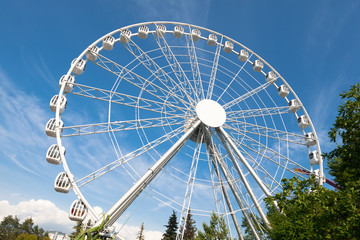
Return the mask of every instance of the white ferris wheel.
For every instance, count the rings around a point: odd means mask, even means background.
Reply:
[[[101,223],[102,217],[93,208],[99,205],[110,218],[105,227],[108,231],[117,220],[125,222],[134,214],[141,215],[145,210],[136,210],[152,201],[167,206],[178,212],[179,226],[183,225],[190,208],[193,216],[210,216],[213,211],[226,219],[232,236],[241,239],[241,219],[245,218],[257,239],[257,219],[261,218],[266,227],[268,223],[264,209],[263,199],[282,190],[281,178],[296,176],[306,178],[301,172],[307,171],[317,175],[321,185],[324,178],[320,146],[315,129],[305,108],[291,87],[279,73],[256,53],[240,43],[222,34],[202,27],[176,22],[146,22],[123,27],[101,37],[84,50],[72,63],[67,73],[60,78],[60,92],[50,100],[50,108],[56,115],[46,124],[46,135],[56,138],[56,142],[48,149],[46,158],[49,163],[62,164],[63,170],[55,179],[54,187],[57,192],[68,193],[71,189],[77,196],[69,211],[69,219],[76,221],[90,221],[92,225]],[[127,239],[120,231],[118,237]],[[181,239],[182,234],[180,230],[177,238]]]

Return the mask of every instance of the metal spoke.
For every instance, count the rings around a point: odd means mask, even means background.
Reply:
[[[186,119],[181,116],[177,117],[171,116],[173,117],[150,118],[146,119],[132,120],[120,121],[101,123],[71,126],[62,127],[63,133],[61,137],[79,136],[84,135],[104,133],[122,131],[133,130],[141,128],[152,128],[168,126],[184,124]]]
[[[276,129],[261,126],[241,121],[234,121],[233,119],[233,121],[223,127],[233,131],[234,131],[239,134],[242,133],[242,134],[247,133],[272,138],[283,141],[288,142],[289,142],[301,145],[306,145],[305,138],[303,135],[301,135],[284,131]]]
[[[227,112],[227,120],[231,121],[234,120],[241,118],[258,117],[268,116],[285,114],[290,113],[291,113],[288,106],[282,106],[280,107],[262,108],[258,109],[240,110],[235,111],[231,111]]]
[[[254,89],[240,96],[239,97],[234,99],[223,106],[225,110],[243,101],[248,98],[265,89],[271,84],[267,82],[266,83],[261,85]]]
[[[219,44],[217,44],[214,58],[211,72],[210,77],[209,84],[207,92],[207,96],[206,97],[207,99],[211,99],[215,83],[217,71],[219,60],[221,48],[221,44],[223,40],[223,36],[221,36],[221,39]]]
[[[189,61],[191,66],[193,77],[194,83],[194,87],[196,92],[196,96],[198,96],[199,100],[205,99],[204,89],[202,84],[201,73],[199,67],[198,58],[196,52],[196,50],[193,39],[189,35],[185,35],[186,39],[188,52],[189,56]],[[191,28],[189,26],[189,32],[191,32]]]
[[[163,101],[167,101],[163,96],[170,96],[173,98],[174,104],[179,104],[180,101],[182,103],[190,109],[189,103],[185,101],[175,93],[167,90],[148,80],[138,74],[127,68],[99,54],[97,60],[93,62],[99,66],[115,75],[124,80],[146,92],[159,99]],[[143,88],[144,84],[148,87]]]
[[[177,136],[184,131],[184,127],[179,127],[171,132],[167,133],[164,135],[135,150],[116,160],[106,165],[95,171],[80,179],[76,181],[76,184],[80,187],[81,187],[90,182],[111,171],[137,157],[143,154],[165,142]]]
[[[179,115],[175,113],[178,111],[184,112],[188,110],[188,109],[179,106],[174,103],[165,101],[161,102],[139,97],[140,96],[134,96],[102,89],[88,86],[80,84],[74,83],[74,88],[71,94],[77,95],[109,102],[126,106],[137,108],[154,112],[162,113],[165,105],[168,109],[167,114],[172,115]]]
[[[196,94],[196,92],[190,82],[181,65],[178,61],[171,48],[168,44],[165,38],[166,37],[159,37],[155,34],[153,34],[154,37],[165,58],[172,70],[176,78],[181,85],[186,89],[187,85],[189,87],[191,91],[194,95],[194,97],[198,97]],[[192,99],[191,103],[195,105],[196,101]]]

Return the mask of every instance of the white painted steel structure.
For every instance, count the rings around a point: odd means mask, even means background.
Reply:
[[[262,219],[266,227],[270,227],[264,211],[264,198],[282,190],[280,182],[283,177],[304,176],[294,171],[294,167],[316,172],[320,177],[320,184],[324,182],[323,164],[319,142],[311,119],[301,101],[285,79],[271,66],[257,54],[237,41],[217,32],[202,27],[176,22],[147,22],[123,27],[105,35],[86,48],[70,65],[70,69],[60,80],[60,91],[51,100],[50,107],[56,116],[46,124],[46,134],[56,138],[56,144],[49,147],[47,161],[54,164],[62,164],[64,170],[55,180],[56,191],[65,193],[72,189],[77,197],[69,212],[69,218],[90,220],[92,224],[99,224],[103,218],[95,212],[94,206],[101,206],[111,218],[107,224],[108,229],[127,211],[131,215],[137,209],[127,210],[145,196],[148,201],[155,199],[179,212],[179,227],[183,225],[190,208],[194,216],[210,216],[213,211],[226,219],[232,235],[242,239],[239,223],[243,217],[249,224],[256,238],[260,239],[257,229],[257,217]],[[182,239],[180,230],[177,239]],[[65,147],[68,151],[65,159]]]

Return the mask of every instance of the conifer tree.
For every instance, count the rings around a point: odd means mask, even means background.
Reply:
[[[169,218],[168,224],[163,226],[167,227],[166,228],[166,230],[162,237],[162,240],[175,240],[176,238],[178,225],[177,218],[175,211],[174,210],[172,214]]]
[[[192,219],[192,217],[191,210],[189,209],[187,214],[186,221],[184,221],[185,227],[184,233],[183,236],[183,240],[191,240],[195,239],[197,229],[195,223],[196,225],[196,221]],[[183,226],[181,226],[180,229],[180,233],[184,232],[183,231]]]
[[[140,240],[144,240],[145,239],[144,232],[144,222],[143,224],[142,222],[141,227],[136,239]]]

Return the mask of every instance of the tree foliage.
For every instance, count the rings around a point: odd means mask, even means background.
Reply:
[[[16,215],[15,217],[10,215],[5,217],[4,217],[0,224],[0,239],[3,240],[33,240],[31,239],[40,240],[48,240],[49,238],[44,230],[44,229],[38,227],[38,225],[34,225],[33,219],[29,218],[25,219],[22,224],[21,222],[20,224],[20,220]]]
[[[197,240],[228,240],[230,239],[229,235],[228,228],[223,217],[219,217],[216,213],[213,212],[211,216],[210,223],[208,226],[204,221],[203,226],[203,228],[204,232],[200,231],[198,231],[198,235],[196,237]]]
[[[354,182],[359,181],[360,177],[360,88],[358,83],[351,87],[349,91],[339,95],[346,101],[339,107],[338,115],[329,134],[330,140],[333,142],[340,142],[334,150],[328,153],[324,154],[325,157],[328,161],[329,173],[334,176],[337,183],[341,188],[345,188],[350,184]]]
[[[360,201],[359,188],[355,189],[354,187],[341,191],[335,191],[327,189],[321,186],[317,186],[315,178],[311,178],[307,180],[300,180],[295,177],[289,180],[283,178],[283,192],[277,194],[273,197],[270,197],[265,200],[268,207],[268,211],[267,215],[272,227],[268,232],[270,239],[360,239],[360,218],[359,205]],[[277,201],[281,213],[275,210],[273,201]]]
[[[318,186],[314,177],[307,180],[300,180],[296,178],[282,180],[283,186],[283,191],[273,196],[265,199],[267,205],[268,211],[267,215],[272,227],[268,234],[270,239],[360,239],[360,89],[359,84],[355,84],[350,90],[340,95],[345,101],[340,105],[338,115],[334,124],[329,133],[330,141],[338,143],[337,147],[332,151],[324,154],[326,160],[328,160],[329,173],[335,178],[335,182],[340,186],[340,190],[330,190],[322,186]],[[281,213],[277,212],[274,207],[274,201],[277,201]]]
[[[173,211],[172,215],[169,217],[168,224],[163,226],[167,227],[166,228],[166,230],[162,237],[163,240],[175,240],[176,238],[178,226],[177,217],[175,211]]]
[[[197,229],[196,226],[196,222],[192,217],[191,211],[189,208],[185,222],[185,227],[183,236],[183,240],[191,240],[195,239]],[[182,234],[183,230],[183,226],[180,227],[180,231]]]
[[[144,232],[144,223],[142,223],[141,226],[139,233],[137,235],[136,239],[140,240],[144,240],[145,239]]]

